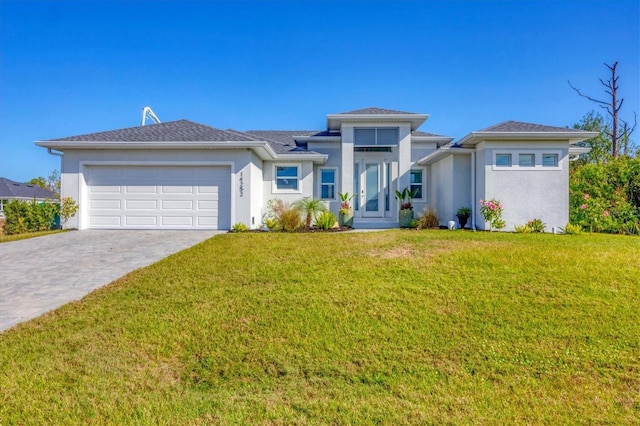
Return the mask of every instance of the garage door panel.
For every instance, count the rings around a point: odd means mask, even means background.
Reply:
[[[125,216],[125,224],[128,226],[138,226],[155,227],[157,224],[157,216],[144,216]]]
[[[88,187],[89,201],[89,227],[102,228],[173,228],[180,229],[189,228],[228,229],[230,225],[230,197],[231,175],[229,167],[210,166],[90,166],[85,176]]]
[[[101,199],[95,200],[91,199],[89,203],[90,209],[114,210],[121,210],[121,201],[118,199]]]
[[[121,215],[114,215],[112,216],[90,216],[89,225],[91,227],[117,227],[121,226]]]
[[[198,219],[198,225],[202,227],[218,227],[218,222],[217,217],[211,216],[212,217],[203,216],[199,216]]]
[[[165,194],[192,194],[194,193],[193,188],[192,186],[162,186],[161,188],[161,192]]]
[[[194,222],[193,221],[193,217],[183,216],[174,216],[176,217],[168,216],[162,216],[162,224],[165,226],[188,227],[193,227]]]
[[[217,210],[217,204],[218,206],[217,200],[198,200],[197,208],[202,211],[203,210]]]
[[[121,186],[111,185],[101,185],[99,186],[91,186],[89,191],[93,193],[109,193],[120,194],[121,192]]]
[[[161,206],[162,210],[193,210],[193,200],[162,200]]]
[[[143,200],[137,199],[135,200],[125,200],[125,210],[157,210],[157,200]]]

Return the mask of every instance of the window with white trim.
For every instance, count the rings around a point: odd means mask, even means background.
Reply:
[[[274,165],[274,171],[275,179],[274,192],[299,192],[300,168],[298,165]]]
[[[545,153],[543,154],[542,155],[542,166],[545,167],[558,167],[558,154],[553,154]]]
[[[320,178],[320,198],[327,200],[332,200],[336,198],[335,194],[336,176],[336,168],[319,168]]]
[[[495,157],[495,165],[498,167],[511,167],[512,163],[511,156],[511,154],[505,153],[497,153]]]
[[[417,195],[413,198],[418,199],[424,199],[423,180],[423,169],[410,169],[410,191],[417,190]]]
[[[529,153],[521,153],[519,154],[518,155],[518,166],[521,167],[535,167],[535,154]]]
[[[394,146],[398,145],[399,139],[399,127],[390,127],[388,128],[354,128],[354,146]]]

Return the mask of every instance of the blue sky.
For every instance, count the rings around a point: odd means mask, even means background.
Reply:
[[[59,169],[59,159],[34,145],[35,141],[140,125],[141,108],[150,105],[163,122],[185,118],[219,128],[249,129],[324,129],[325,115],[371,106],[432,114],[421,130],[460,138],[470,132],[508,119],[568,127],[597,106],[573,93],[566,80],[594,97],[605,97],[597,78],[608,77],[604,64],[619,60],[620,90],[625,100],[622,117],[633,120],[633,111],[640,113],[640,8],[638,0],[524,1],[298,1],[230,1],[4,1],[0,2],[0,176],[22,181]]]

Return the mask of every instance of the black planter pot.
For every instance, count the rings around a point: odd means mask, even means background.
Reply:
[[[470,216],[471,215],[456,215],[458,219],[459,224],[461,229],[464,229],[467,223]]]

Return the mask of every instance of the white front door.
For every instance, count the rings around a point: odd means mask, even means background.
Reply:
[[[376,160],[361,160],[356,163],[354,169],[356,176],[354,180],[354,189],[358,192],[357,203],[357,209],[361,217],[372,218],[381,218],[385,216],[385,191],[386,181],[384,173],[385,167],[384,162]]]
[[[381,181],[382,181],[381,164],[377,162],[364,162],[363,179],[363,186],[362,191],[363,205],[362,213],[363,217],[384,217],[384,209],[382,188]]]

